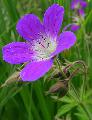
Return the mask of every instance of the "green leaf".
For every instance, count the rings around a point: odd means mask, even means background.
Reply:
[[[79,120],[90,120],[89,115],[88,117],[88,113],[87,115],[84,109],[82,109],[84,108],[79,105],[77,108],[78,111],[79,112],[74,114],[78,117]]]
[[[70,103],[74,102],[74,99],[70,96],[65,96],[62,98],[58,99],[58,100],[63,102],[66,103]]]
[[[67,113],[67,112],[71,112],[73,108],[77,106],[77,104],[75,103],[71,103],[73,104],[66,104],[62,106],[59,108],[56,116],[59,117]]]

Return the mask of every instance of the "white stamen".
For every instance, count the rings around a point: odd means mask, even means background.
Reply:
[[[31,49],[35,52],[35,56],[32,58],[35,60],[40,60],[38,61],[43,60],[45,60],[50,58],[51,56],[50,57],[51,53],[53,53],[55,50],[57,45],[56,40],[56,38],[52,39],[51,37],[48,37],[44,35],[45,36],[41,35],[41,37],[35,41],[34,42]]]

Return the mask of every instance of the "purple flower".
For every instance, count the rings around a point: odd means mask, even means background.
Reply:
[[[83,16],[85,16],[84,9],[86,6],[87,8],[87,2],[86,2],[83,0],[72,0],[71,5],[71,9],[75,10],[73,9],[77,10],[78,15],[85,17]]]
[[[80,30],[80,25],[76,23],[71,23],[73,24],[69,24],[63,28],[63,31],[67,31],[65,30],[69,29],[74,32],[78,30],[79,28]]]
[[[87,7],[87,2],[86,2],[83,0],[72,0],[71,5],[71,9],[78,9]]]
[[[78,12],[79,15],[83,17],[85,17],[85,14],[83,9],[79,9]]]
[[[27,14],[22,17],[18,22],[16,28],[18,32],[26,41],[27,42],[13,42],[3,47],[2,51],[3,53],[3,60],[11,64],[18,64],[26,62],[28,62],[28,63],[21,72],[20,75],[23,81],[34,81],[41,77],[42,76],[47,72],[49,71],[53,64],[53,57],[66,49],[68,49],[72,46],[73,46],[76,40],[76,36],[70,31],[62,32],[59,36],[58,33],[59,33],[61,24],[62,24],[64,12],[64,8],[63,7],[58,5],[59,4],[53,4],[52,6],[47,9],[44,15],[43,22],[41,23],[37,16],[36,16],[33,14]]]
[[[72,29],[70,30],[74,32],[80,29],[80,25],[76,24],[72,24],[70,29]]]

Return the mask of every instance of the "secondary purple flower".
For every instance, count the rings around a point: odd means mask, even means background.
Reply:
[[[72,29],[70,30],[74,32],[80,29],[80,25],[76,24],[72,24],[70,29]]]
[[[83,0],[72,0],[71,5],[71,9],[78,9],[87,7],[87,2],[86,2]]]
[[[83,9],[79,9],[78,12],[79,15],[83,17],[85,17],[85,13]]]
[[[66,49],[68,49],[72,46],[73,46],[76,40],[76,36],[71,31],[67,31],[62,33],[59,35],[57,34],[59,33],[61,24],[62,24],[64,12],[64,8],[63,7],[58,5],[59,4],[53,4],[52,6],[47,9],[44,15],[43,22],[42,24],[36,15],[32,14],[27,14],[22,17],[18,22],[16,28],[18,32],[26,41],[27,42],[13,42],[3,47],[2,51],[3,53],[3,59],[7,62],[11,64],[18,64],[26,62],[28,62],[28,63],[21,72],[20,75],[23,81],[34,81],[41,77],[42,76],[47,72],[49,71],[53,64],[53,57]]]
[[[67,31],[67,29],[69,29],[74,32],[75,32],[80,29],[80,25],[76,23],[71,23],[73,24],[69,24],[63,28],[63,31]]]
[[[76,10],[77,10],[77,14],[84,17],[85,16],[84,9],[86,6],[87,8],[87,2],[86,2],[83,0],[72,0],[71,5],[71,9]]]

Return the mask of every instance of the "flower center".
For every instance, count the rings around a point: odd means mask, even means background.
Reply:
[[[43,60],[45,60],[51,58],[51,53],[53,53],[56,49],[57,44],[56,43],[56,39],[54,38],[53,40],[50,36],[48,37],[44,35],[45,36],[41,35],[43,36],[39,37],[39,39],[35,40],[32,45],[32,49],[35,53],[35,56],[34,54],[33,59],[38,61]]]

